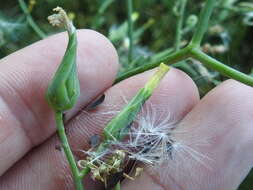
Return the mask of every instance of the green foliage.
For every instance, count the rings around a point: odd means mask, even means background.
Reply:
[[[92,28],[102,33],[111,39],[118,51],[121,65],[121,73],[124,73],[130,69],[160,60],[174,52],[174,47],[176,31],[176,27],[178,20],[175,11],[178,7],[179,0],[175,1],[163,0],[143,0],[133,1],[134,12],[132,16],[134,26],[133,35],[133,55],[131,63],[128,62],[128,55],[129,45],[127,21],[127,1],[107,0],[88,0],[84,1],[78,0],[35,0],[36,4],[33,7],[31,1],[24,1],[28,6],[31,17],[39,27],[43,31],[48,35],[57,32],[47,23],[46,16],[51,14],[51,11],[54,7],[59,6],[66,8],[73,13],[75,26],[79,28]],[[253,3],[249,0],[217,0],[216,7],[209,26],[208,32],[202,43],[202,50],[224,63],[233,67],[245,73],[253,73],[253,56],[252,52],[253,28]],[[1,1],[0,20],[0,57],[3,57],[36,41],[41,38],[32,27],[27,14],[22,11],[17,1]],[[210,90],[226,78],[218,73],[204,68],[201,63],[191,60],[187,60],[193,64],[187,64],[183,61],[175,65],[175,66],[184,71],[192,77],[198,85],[201,95],[205,95]],[[182,38],[180,41],[180,47],[184,47],[188,43],[196,25],[196,16],[203,4],[203,1],[197,0],[189,0],[184,13],[184,19],[182,25]],[[253,185],[249,182],[244,182],[240,189],[252,189]],[[252,180],[252,174],[248,177]]]

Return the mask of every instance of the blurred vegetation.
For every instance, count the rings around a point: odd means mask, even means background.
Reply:
[[[121,66],[121,73],[127,70],[167,55],[174,51],[176,27],[178,19],[177,15],[181,0],[143,0],[133,1],[133,5],[134,11],[132,15],[132,19],[134,23],[133,42],[133,58],[132,62],[128,63],[128,55],[129,45],[127,15],[127,0],[88,0],[84,1],[78,0],[30,0],[26,1],[22,0],[10,0],[1,2],[0,13],[0,58],[5,56],[34,42],[59,31],[49,25],[46,18],[51,14],[54,7],[60,6],[66,9],[74,20],[74,24],[79,28],[90,28],[98,31],[108,37],[113,43],[117,49],[119,54]],[[253,39],[253,3],[248,0],[217,0],[216,8],[212,16],[210,26],[207,34],[202,44],[202,50],[226,64],[231,66],[245,73],[253,75],[253,55],[252,51],[253,47],[252,43]],[[192,77],[198,85],[200,93],[202,96],[226,78],[213,71],[208,70],[198,62],[191,60],[187,60],[190,64],[184,62],[176,64],[178,68],[184,71]],[[203,4],[204,0],[189,0],[185,9],[182,32],[182,39],[180,43],[181,47],[185,46],[192,35],[197,20],[197,16]],[[243,190],[253,189],[253,180],[252,173],[240,188]],[[21,3],[27,5],[28,10],[25,10]]]

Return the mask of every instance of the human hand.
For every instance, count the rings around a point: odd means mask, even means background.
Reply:
[[[172,69],[163,80],[150,100],[157,110],[166,110],[174,120],[178,122],[176,130],[184,133],[175,133],[175,138],[188,144],[190,148],[188,153],[176,154],[174,158],[157,170],[148,168],[134,181],[125,180],[122,185],[122,189],[142,189],[151,190],[170,189],[217,190],[236,189],[253,165],[253,155],[252,151],[253,139],[252,116],[253,118],[252,99],[253,89],[235,81],[229,80],[214,89],[200,101],[196,86],[189,77],[180,71]],[[58,138],[55,134],[56,128],[53,114],[44,97],[47,86],[60,62],[67,44],[67,37],[63,34],[59,34],[34,44],[0,60],[0,149],[1,153],[0,160],[0,189],[4,190],[51,189],[74,189],[70,172],[63,153],[54,147],[59,144]],[[125,104],[122,95],[129,100],[154,72],[150,71],[130,78],[112,87],[118,68],[118,58],[115,50],[105,37],[93,31],[81,29],[78,33],[78,68],[81,87],[81,95],[75,108],[66,114],[66,126],[71,146],[76,156],[81,158],[83,154],[80,150],[87,149],[89,138],[94,134],[101,133],[102,129],[112,116],[110,113],[121,108]],[[80,111],[86,105],[106,90],[106,98],[102,105],[92,112]],[[88,178],[84,181],[88,189],[102,189],[102,187]]]

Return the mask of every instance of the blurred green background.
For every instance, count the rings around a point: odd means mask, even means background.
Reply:
[[[52,14],[52,9],[57,6],[61,6],[69,12],[69,16],[73,18],[74,24],[79,28],[90,28],[98,31],[108,37],[113,43],[117,49],[119,54],[121,66],[120,72],[122,73],[132,68],[148,63],[154,59],[158,59],[167,55],[173,51],[175,40],[175,33],[177,21],[177,14],[181,0],[134,0],[133,5],[134,10],[132,17],[134,23],[133,42],[134,44],[132,61],[129,64],[128,57],[129,44],[127,18],[127,0],[17,0],[1,1],[0,12],[0,58],[39,40],[46,36],[59,32],[59,30],[49,25],[47,21],[47,16]],[[217,0],[217,4],[213,15],[211,21],[209,29],[202,43],[202,50],[226,64],[253,76],[253,55],[252,51],[253,47],[253,5],[252,1],[236,0]],[[184,71],[192,77],[198,86],[201,96],[205,95],[209,90],[213,88],[222,81],[226,79],[218,73],[207,69],[200,63],[193,60],[188,60],[177,65],[178,68]],[[181,47],[185,46],[189,41],[195,27],[197,16],[205,1],[201,0],[188,0],[185,11],[183,23]],[[242,190],[253,190],[253,171],[239,188]]]

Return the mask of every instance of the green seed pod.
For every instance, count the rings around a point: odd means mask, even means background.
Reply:
[[[64,13],[62,13],[60,8],[56,9],[56,11],[59,11],[59,14],[53,15],[49,18],[52,24],[57,25],[62,25],[61,21],[66,23],[62,23],[66,26],[69,36],[69,40],[67,48],[64,56],[60,65],[57,70],[53,79],[50,83],[47,90],[46,97],[49,104],[55,111],[63,112],[67,110],[72,108],[76,102],[80,92],[79,82],[77,74],[76,62],[77,44],[77,39],[76,30],[73,25],[71,21],[69,21]]]

